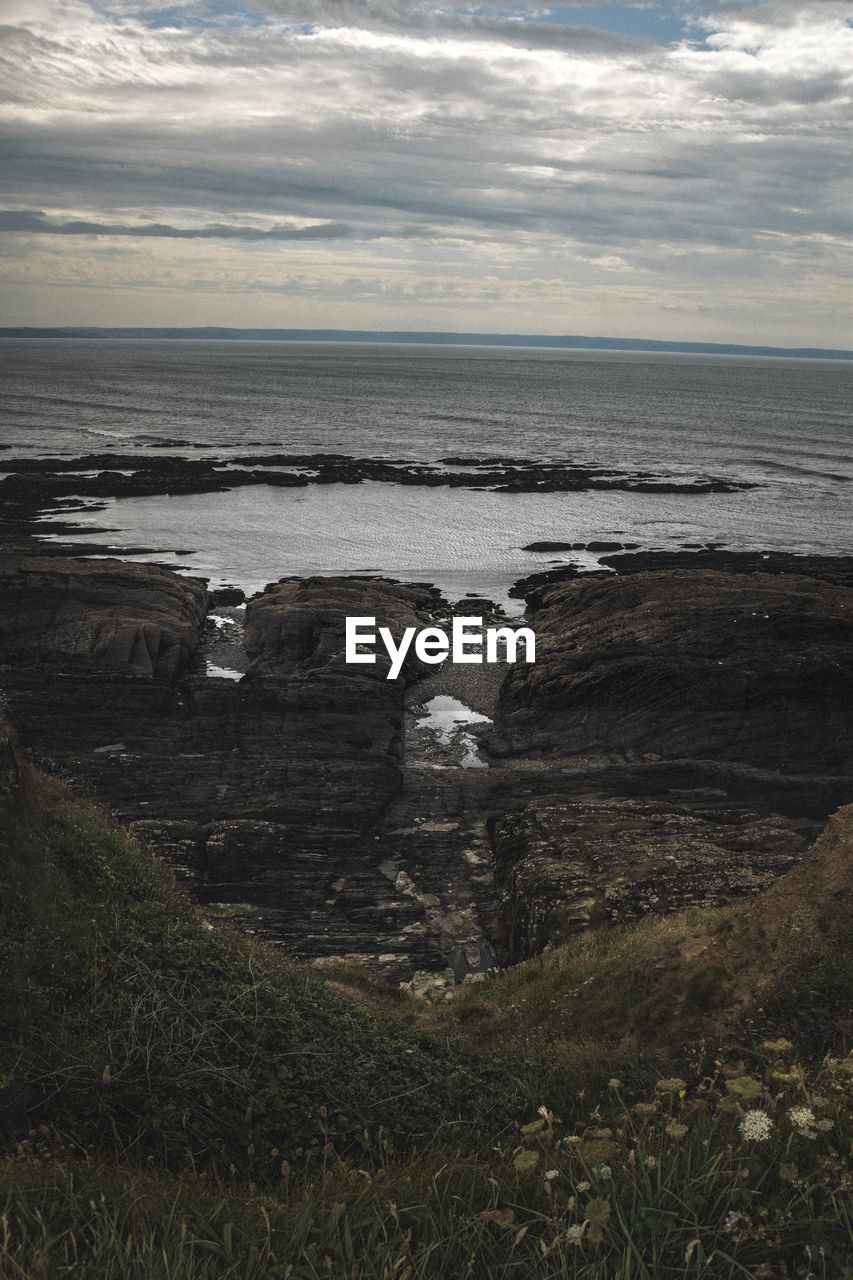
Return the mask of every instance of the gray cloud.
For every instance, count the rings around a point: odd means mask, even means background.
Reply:
[[[366,240],[383,238],[391,234],[401,238],[421,237],[427,234],[421,227],[396,227],[393,232],[362,229],[356,229],[344,223],[326,222],[297,227],[278,225],[267,228],[218,224],[181,228],[159,223],[135,224],[110,224],[81,220],[59,221],[48,218],[42,211],[26,210],[0,210],[0,231],[68,236],[77,235],[183,239],[217,239],[245,241],[284,241],[360,239]]]
[[[35,0],[4,41],[8,106],[0,117],[0,157],[5,192],[0,222],[15,253],[39,255],[39,270],[71,281],[96,280],[108,256],[116,290],[133,263],[132,289],[161,278],[171,289],[216,290],[216,280],[331,299],[338,280],[370,279],[371,297],[493,297],[477,277],[563,280],[563,294],[607,272],[607,289],[627,298],[633,277],[645,273],[646,288],[745,289],[750,278],[764,297],[767,273],[806,279],[816,308],[833,289],[849,223],[846,190],[850,34],[834,1],[728,6],[700,29],[707,37],[669,48],[554,21],[515,21],[497,5],[469,14],[405,3],[269,4],[270,19],[168,28],[155,24],[146,6],[125,4],[121,15],[98,13],[84,0]],[[694,315],[721,301],[678,297],[665,303]],[[271,264],[287,258],[289,275],[277,277]],[[262,257],[270,284],[255,270]]]

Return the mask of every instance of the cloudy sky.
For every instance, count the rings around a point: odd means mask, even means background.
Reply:
[[[840,0],[625,0],[605,4],[427,0],[144,0],[0,0],[3,101],[0,122],[0,323],[323,327],[587,334],[788,345],[851,346],[849,90],[853,72],[853,8]]]

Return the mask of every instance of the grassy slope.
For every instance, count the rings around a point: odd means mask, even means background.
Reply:
[[[57,785],[29,770],[4,806],[0,845],[0,960],[5,977],[5,997],[0,1014],[0,1123],[10,1132],[24,1110],[33,1121],[73,1125],[83,1135],[108,1135],[117,1154],[153,1155],[160,1164],[210,1160],[261,1174],[261,1150],[276,1146],[287,1153],[324,1144],[330,1135],[340,1145],[359,1142],[382,1126],[405,1143],[464,1112],[466,1126],[475,1127],[479,1118],[470,1098],[491,1090],[495,1067],[383,1018],[199,918],[162,868],[132,846],[94,810],[71,801]]]
[[[73,801],[59,785],[27,769],[0,802],[0,956],[5,988],[0,1020],[0,1119],[10,1154],[0,1168],[0,1275],[28,1277],[71,1270],[91,1278],[239,1276],[496,1277],[849,1276],[853,1060],[844,1057],[837,1017],[847,1010],[853,977],[849,939],[835,936],[809,972],[798,975],[722,1043],[644,1052],[617,1044],[627,1013],[652,981],[656,954],[712,925],[714,917],[689,915],[588,938],[532,962],[430,1014],[365,981],[349,978],[355,1000],[202,921],[163,872],[93,809]],[[749,1141],[739,1128],[744,1111],[759,1108],[773,1121],[771,1138]],[[803,1035],[808,1055],[760,1039],[783,1030]],[[792,1105],[808,1106],[820,1128],[797,1127],[788,1114]],[[834,1037],[835,1065],[815,1065]],[[684,1029],[695,1033],[698,1003],[687,1009]]]

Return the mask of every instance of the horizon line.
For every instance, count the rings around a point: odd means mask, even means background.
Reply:
[[[765,345],[578,335],[461,332],[447,331],[274,328],[246,328],[230,326],[103,326],[92,325],[27,326],[0,326],[0,339],[28,337],[57,338],[112,338],[176,340],[198,339],[248,341],[384,342],[398,344],[497,346],[564,349],[646,351],[691,354],[721,354],[852,360],[853,350],[815,347],[784,347]]]

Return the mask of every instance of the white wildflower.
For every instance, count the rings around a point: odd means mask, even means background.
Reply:
[[[746,1115],[739,1126],[742,1137],[746,1140],[756,1142],[762,1142],[769,1139],[774,1125],[772,1119],[764,1112],[760,1110],[751,1110]]]
[[[647,1155],[645,1158],[645,1165],[647,1169],[653,1169],[657,1167],[658,1162],[656,1157],[652,1155]]]
[[[815,1117],[814,1113],[810,1108],[802,1107],[795,1107],[788,1110],[788,1117],[791,1123],[803,1137],[812,1138],[816,1137],[815,1128]]]
[[[559,1176],[559,1171],[555,1169],[551,1169],[544,1173],[544,1178],[547,1182],[551,1182]]]
[[[612,1180],[612,1168],[605,1163],[601,1163],[592,1167],[592,1173],[597,1177],[604,1181]]]
[[[574,1224],[567,1228],[565,1237],[567,1242],[577,1245],[581,1243],[585,1224]]]

